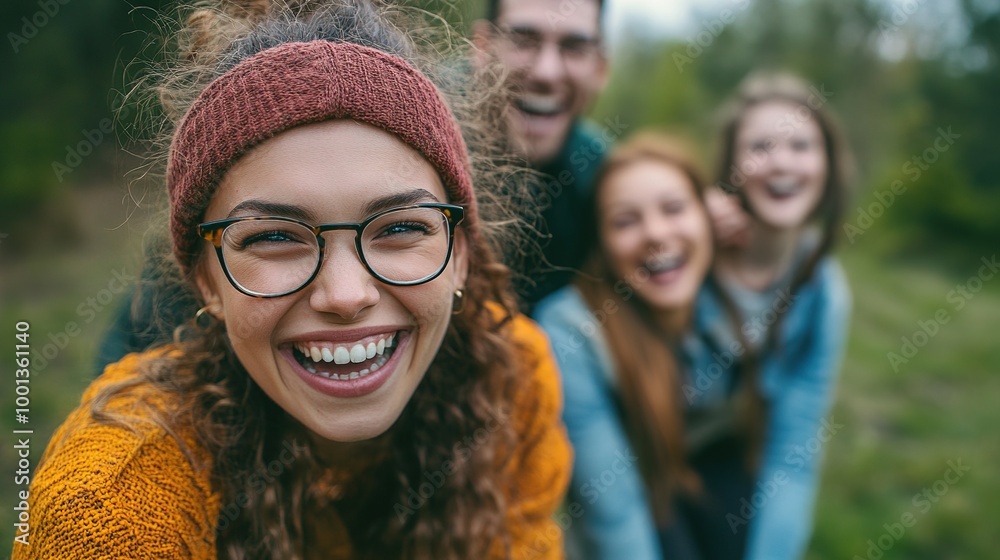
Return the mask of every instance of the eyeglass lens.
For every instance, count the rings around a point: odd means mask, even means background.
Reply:
[[[318,239],[311,229],[302,224],[288,221],[263,219],[240,221],[228,226],[222,236],[222,253],[224,264],[233,280],[246,290],[257,294],[268,295],[285,293],[299,289],[310,280],[320,263],[321,249]],[[376,276],[391,283],[415,283],[439,273],[447,261],[450,239],[447,217],[436,208],[405,208],[382,214],[365,226],[360,239],[361,259]]]

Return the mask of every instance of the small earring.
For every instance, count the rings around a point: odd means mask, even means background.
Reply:
[[[452,314],[455,315],[462,313],[464,306],[464,291],[461,289],[456,289],[453,294],[453,309]]]
[[[196,312],[194,320],[196,326],[202,329],[207,329],[211,324],[214,318],[209,311],[209,306],[205,305]]]

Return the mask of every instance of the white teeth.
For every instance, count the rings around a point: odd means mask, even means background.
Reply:
[[[776,179],[768,182],[767,185],[768,190],[773,194],[780,196],[792,194],[799,189],[799,183],[792,179]]]
[[[396,339],[395,333],[371,342],[366,345],[358,343],[352,346],[334,345],[327,343],[312,343],[319,345],[315,346],[309,343],[295,343],[294,348],[306,359],[302,361],[304,369],[311,373],[328,379],[341,380],[355,380],[375,372],[388,361]],[[333,362],[338,365],[344,365],[352,363],[359,364],[370,361],[368,368],[359,371],[341,374],[318,370],[320,364]]]
[[[351,357],[350,353],[346,348],[342,346],[337,346],[333,353],[334,363],[339,365],[343,365],[348,363],[351,361]]]
[[[359,363],[364,362],[367,358],[367,353],[364,346],[357,344],[351,348],[350,353],[350,359],[352,363]]]
[[[395,339],[395,334],[365,344],[357,344],[350,346],[334,345],[332,348],[328,346],[312,346],[305,343],[297,343],[293,346],[306,357],[316,362],[332,362],[341,365],[353,362],[359,362],[359,357],[363,355],[360,361],[368,360],[384,353],[386,348],[391,348]]]
[[[304,364],[305,369],[311,373],[330,379],[343,381],[359,379],[375,372],[387,363],[390,357],[382,355],[377,358],[368,368],[355,372],[341,374],[331,373],[327,371],[317,371],[313,364],[309,363]]]
[[[682,265],[684,260],[683,254],[679,253],[669,255],[661,255],[648,259],[646,265],[648,270],[653,273],[672,270]]]
[[[558,96],[548,96],[526,93],[520,97],[519,102],[520,107],[525,110],[532,113],[546,114],[557,113],[562,109],[562,105]]]

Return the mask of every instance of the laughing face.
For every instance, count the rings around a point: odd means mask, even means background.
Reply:
[[[334,230],[322,234],[325,241],[323,264],[314,280],[300,291],[271,299],[253,298],[238,291],[229,283],[216,256],[207,249],[199,262],[197,281],[211,313],[225,323],[234,351],[254,381],[289,414],[319,438],[339,442],[361,441],[380,435],[394,423],[413,394],[440,347],[451,316],[453,292],[464,285],[466,269],[465,245],[459,229],[451,261],[438,278],[416,286],[390,286],[374,278],[359,259],[353,230]],[[293,128],[257,146],[227,171],[206,212],[205,221],[246,216],[273,215],[294,218],[314,225],[344,222],[358,223],[379,210],[406,204],[449,201],[435,170],[424,158],[396,137],[377,128],[351,121],[329,121]],[[272,256],[284,252],[290,236],[280,231],[266,231],[239,242],[238,247],[258,243]],[[413,235],[413,223],[388,225],[383,235]]]
[[[533,165],[547,162],[558,154],[575,119],[585,110],[606,81],[607,64],[601,48],[599,27],[600,9],[597,0],[574,1],[573,10],[566,11],[562,5],[566,0],[502,0],[495,25],[500,31],[479,32],[488,50],[508,69],[515,97],[508,114],[508,124],[514,145]]]
[[[745,193],[751,208],[761,225],[775,229],[792,229],[801,227],[809,220],[823,195],[828,172],[825,144],[819,125],[804,107],[786,102],[766,102],[753,107],[746,112],[736,137],[735,166],[745,177]]]
[[[608,174],[600,188],[598,203],[602,245],[616,277],[624,279],[648,305],[659,311],[674,311],[691,304],[710,265],[712,254],[712,240],[707,212],[689,177],[675,166],[654,159],[645,159],[627,165]]]

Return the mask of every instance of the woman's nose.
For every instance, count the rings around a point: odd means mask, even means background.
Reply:
[[[668,238],[673,235],[676,228],[673,220],[668,217],[651,212],[643,221],[643,230],[647,239],[651,241],[659,241]]]
[[[354,320],[367,309],[375,305],[380,299],[380,293],[377,286],[378,280],[372,276],[362,262],[354,244],[348,235],[328,235],[323,262],[316,278],[313,283],[309,300],[312,307],[318,311],[336,315],[347,321]]]

